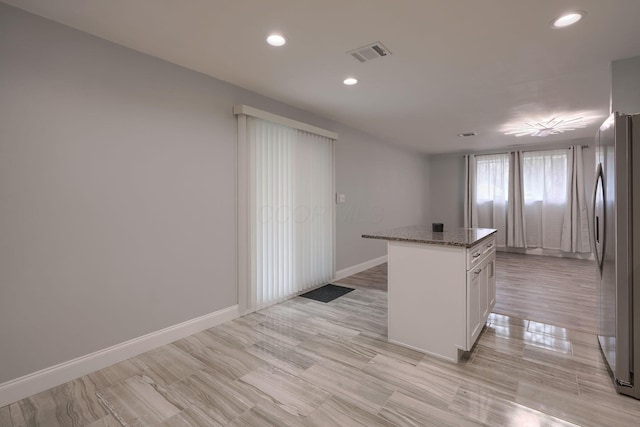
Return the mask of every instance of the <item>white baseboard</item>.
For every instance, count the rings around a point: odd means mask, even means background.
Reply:
[[[356,265],[337,271],[336,272],[335,279],[336,281],[352,275],[366,270],[387,262],[387,255],[379,257]]]
[[[0,407],[7,405],[24,398],[67,382],[82,376],[175,341],[233,319],[239,316],[238,305],[230,307],[189,320],[124,342],[24,376],[4,383],[0,384]]]

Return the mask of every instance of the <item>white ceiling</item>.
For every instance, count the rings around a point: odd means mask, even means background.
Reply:
[[[609,111],[610,61],[640,55],[640,0],[632,0],[250,0],[2,0],[7,3],[114,42],[215,77],[362,130],[391,143],[409,146],[430,153],[493,148],[516,144],[543,143],[592,136]],[[505,136],[499,129],[507,122],[536,115],[548,116],[561,112],[597,116],[589,127],[545,138]],[[381,40],[393,55],[361,64],[344,52]],[[574,27],[558,30],[550,29],[550,21],[564,12],[577,9],[588,12],[585,18]],[[284,32],[290,42],[283,48],[272,48],[264,42],[267,33],[274,31]],[[349,88],[341,83],[348,76],[356,76],[361,83]],[[477,131],[477,137],[459,138],[458,132]]]

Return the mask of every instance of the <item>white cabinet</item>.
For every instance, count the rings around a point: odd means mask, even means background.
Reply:
[[[484,292],[483,287],[483,276],[480,269],[478,268],[467,272],[467,281],[466,285],[467,291],[467,315],[466,344],[466,349],[470,349],[473,345],[481,332],[483,326],[482,319],[483,313],[480,312],[484,309],[481,306],[482,295]]]
[[[388,241],[388,311],[389,341],[457,362],[462,351],[469,351],[479,336],[495,302],[495,257],[494,236],[490,236],[471,248],[449,245],[441,245],[394,241]]]
[[[467,271],[467,320],[466,343],[466,350],[470,350],[480,334],[489,315],[495,304],[495,250],[484,252],[482,257],[471,269]]]
[[[489,256],[489,260],[487,264],[486,270],[488,287],[488,307],[486,315],[488,316],[493,310],[495,306],[496,298],[496,287],[495,264],[495,251]]]

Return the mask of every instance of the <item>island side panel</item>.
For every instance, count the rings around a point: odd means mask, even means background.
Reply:
[[[388,333],[390,341],[458,362],[458,349],[464,349],[466,342],[466,253],[464,247],[388,241]]]

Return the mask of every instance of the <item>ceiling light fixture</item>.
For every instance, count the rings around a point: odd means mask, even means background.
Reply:
[[[574,24],[581,20],[587,12],[579,11],[574,11],[561,16],[553,20],[551,26],[556,29],[565,28]]]
[[[279,47],[285,45],[287,41],[286,37],[284,35],[276,33],[273,33],[268,36],[266,40],[268,44],[272,46]]]
[[[543,119],[535,119],[527,120],[523,123],[518,123],[505,125],[502,130],[507,135],[515,135],[516,137],[527,136],[545,137],[579,129],[584,128],[591,122],[594,117],[589,117],[578,115],[562,117],[558,115]]]
[[[350,77],[348,78],[346,78],[343,82],[344,84],[349,86],[354,85],[358,83],[358,81],[356,78]]]

